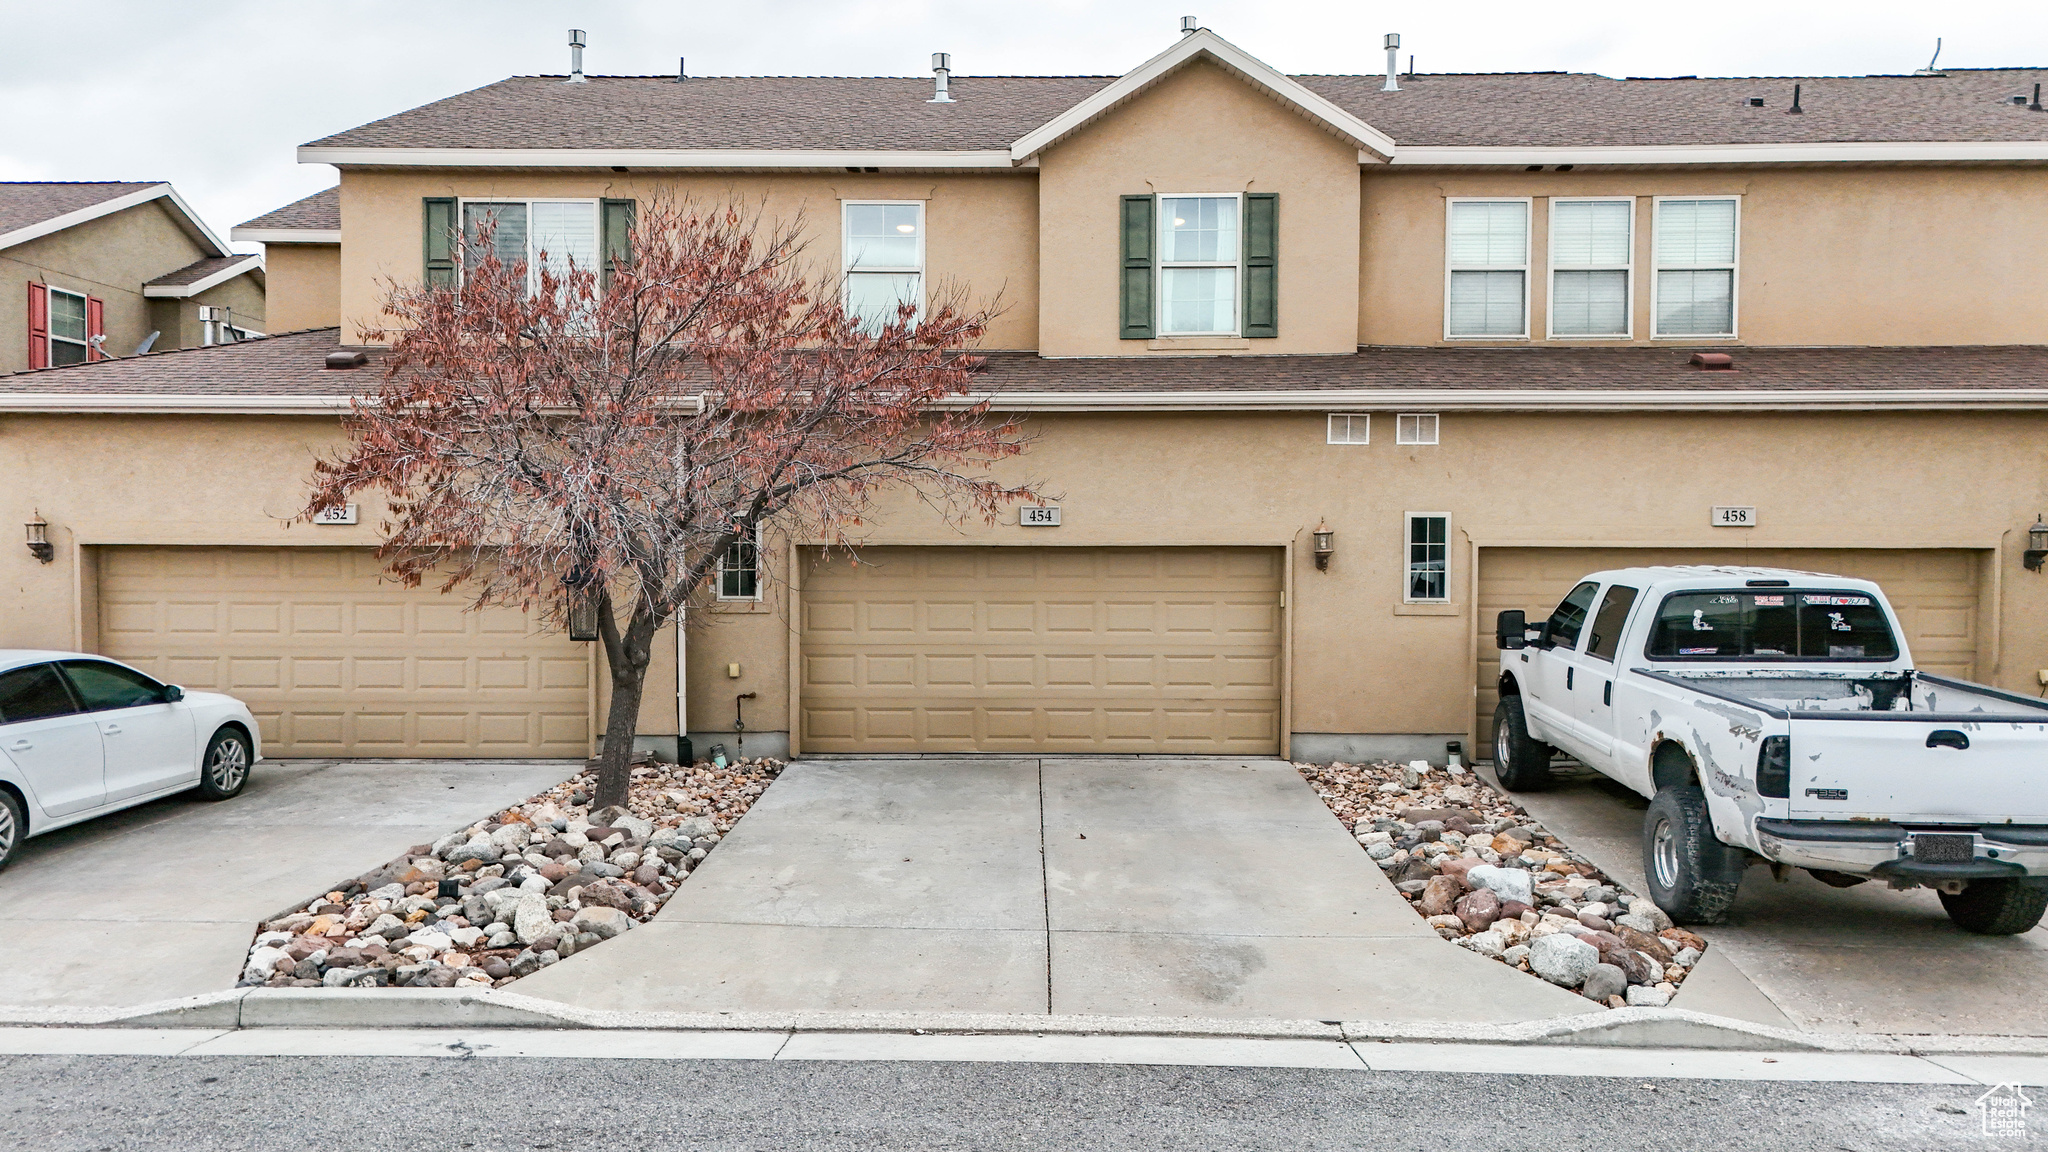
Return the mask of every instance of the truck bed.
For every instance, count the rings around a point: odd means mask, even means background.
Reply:
[[[1677,682],[1706,694],[1750,706],[1778,718],[1820,718],[1811,714],[1861,714],[1864,719],[1894,718],[1926,721],[1949,720],[1980,722],[1993,719],[2038,722],[2048,721],[2048,700],[2032,698],[1973,683],[1920,672],[1869,674],[1802,671],[1777,674],[1750,669],[1739,672],[1690,671],[1649,673],[1658,678]]]

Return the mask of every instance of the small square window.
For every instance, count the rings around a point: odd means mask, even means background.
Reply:
[[[1397,415],[1396,443],[1402,445],[1434,445],[1438,443],[1438,416],[1434,414],[1423,414],[1406,413]]]
[[[758,530],[753,540],[734,540],[720,561],[718,581],[718,600],[760,600]]]
[[[1333,445],[1365,445],[1370,443],[1370,415],[1364,414],[1330,413],[1328,417],[1327,443]]]

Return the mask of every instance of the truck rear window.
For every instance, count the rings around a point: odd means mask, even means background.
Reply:
[[[1661,660],[1696,660],[1881,661],[1897,659],[1898,649],[1882,607],[1867,593],[1851,591],[1776,589],[1765,591],[1680,592],[1667,597],[1660,608],[1649,639],[1647,657]]]

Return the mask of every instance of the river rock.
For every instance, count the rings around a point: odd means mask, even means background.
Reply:
[[[1471,932],[1483,932],[1499,919],[1501,903],[1497,894],[1488,889],[1478,889],[1458,899],[1454,906],[1454,912]]]
[[[1678,928],[1671,928],[1660,931],[1657,935],[1675,949],[1690,948],[1703,952],[1708,947],[1704,939],[1691,932]]]
[[[1560,932],[1538,938],[1530,945],[1529,959],[1533,970],[1541,977],[1562,987],[1578,988],[1600,961],[1597,950],[1571,934]]]
[[[1595,965],[1585,979],[1580,991],[1587,998],[1603,1003],[1611,996],[1624,995],[1629,986],[1624,972],[1613,964],[1601,963]]]
[[[1481,864],[1466,871],[1466,881],[1476,888],[1486,888],[1494,891],[1503,903],[1518,902],[1526,906],[1534,904],[1533,881],[1526,871]]]
[[[601,939],[610,939],[628,930],[633,925],[630,916],[618,909],[606,907],[588,907],[579,911],[572,922],[579,932],[593,933]]]
[[[514,933],[522,944],[529,944],[548,933],[555,923],[545,897],[538,894],[524,894],[519,897],[512,923]]]
[[[1450,914],[1463,890],[1463,885],[1454,877],[1438,876],[1428,881],[1419,902],[1419,907],[1425,916],[1438,916]]]
[[[1637,985],[1629,987],[1626,994],[1626,1004],[1631,1007],[1666,1007],[1670,1002],[1670,993],[1658,987]]]
[[[1661,964],[1670,961],[1674,953],[1672,948],[1663,939],[1642,931],[1631,925],[1622,924],[1617,926],[1616,932],[1629,948],[1645,953]]]
[[[1640,897],[1628,905],[1629,909],[1628,914],[1617,921],[1653,935],[1674,927],[1673,923],[1666,913],[1648,900]]]

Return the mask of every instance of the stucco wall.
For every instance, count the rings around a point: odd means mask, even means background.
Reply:
[[[1041,350],[1048,357],[1148,353],[1147,341],[1122,341],[1119,328],[1120,196],[1127,194],[1190,192],[1269,192],[1278,194],[1278,338],[1247,341],[1247,354],[1350,352],[1358,342],[1356,317],[1359,185],[1356,148],[1330,135],[1215,65],[1192,64],[1043,154],[1040,159]]]
[[[1369,344],[1493,343],[1444,337],[1446,199],[1467,196],[1532,197],[1530,331],[1538,344],[1546,342],[1548,196],[1632,196],[1637,198],[1633,290],[1634,343],[1797,345],[1965,345],[2048,342],[2048,309],[2023,306],[2035,270],[2048,261],[2048,173],[2035,167],[1849,167],[1492,173],[1374,168],[1363,169],[1360,340]],[[1652,196],[1740,196],[1737,339],[1651,339]],[[1629,341],[1581,339],[1554,342],[1610,345]]]
[[[416,282],[422,274],[422,199],[426,197],[614,197],[649,201],[663,196],[719,205],[731,198],[781,221],[804,220],[813,271],[836,277],[841,267],[840,201],[871,199],[924,200],[927,206],[927,290],[958,284],[982,304],[998,301],[1005,310],[984,339],[985,348],[1030,349],[1038,343],[1037,187],[1026,174],[983,176],[866,174],[647,174],[462,171],[424,174],[382,171],[343,171],[341,183],[342,254],[339,309],[347,342],[379,316],[385,281]]]
[[[0,373],[27,369],[27,283],[34,281],[96,297],[105,301],[105,348],[111,355],[128,356],[153,327],[149,304],[140,292],[145,281],[189,265],[206,254],[180,229],[160,201],[152,201],[0,251]]]
[[[340,312],[341,245],[332,244],[295,244],[273,243],[264,246],[268,293],[266,305],[267,332],[278,333],[338,325]]]

